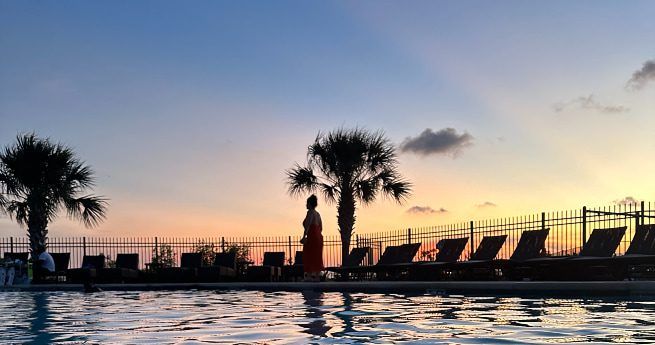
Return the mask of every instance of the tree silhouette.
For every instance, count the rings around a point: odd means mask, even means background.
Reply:
[[[105,217],[107,202],[101,197],[90,195],[81,195],[88,189],[94,186],[94,177],[91,168],[76,158],[72,150],[60,144],[55,144],[46,139],[37,138],[35,134],[18,135],[15,144],[5,147],[0,154],[0,211],[6,213],[20,225],[26,226],[29,237],[31,254],[33,259],[47,247],[48,223],[53,221],[61,210],[65,210],[70,218],[79,220],[87,227],[93,227],[99,224]]]
[[[401,203],[411,194],[411,184],[403,179],[397,171],[396,149],[381,131],[372,132],[361,129],[340,129],[324,134],[319,132],[313,144],[308,147],[307,162],[305,166],[297,164],[286,172],[290,195],[297,195],[303,192],[320,192],[328,203],[337,203],[337,218],[342,244],[342,263],[348,255],[356,218],[355,213],[358,202],[364,205],[371,204],[380,194]]]

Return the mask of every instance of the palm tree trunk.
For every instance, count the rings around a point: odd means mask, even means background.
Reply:
[[[338,204],[338,212],[337,217],[342,244],[342,265],[345,261],[349,254],[351,239],[355,221],[355,211],[356,205],[353,191],[348,189],[344,190],[342,188]]]
[[[47,224],[48,222],[46,216],[41,212],[39,212],[40,207],[34,207],[30,209],[30,213],[28,217],[28,230],[27,228],[30,244],[30,256],[33,263],[37,263],[39,254],[46,250],[47,242]],[[40,278],[34,275],[32,279],[37,280]],[[39,272],[35,268],[32,272]]]

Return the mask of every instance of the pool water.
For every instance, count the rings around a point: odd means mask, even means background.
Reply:
[[[360,343],[456,343],[467,344],[510,343],[655,343],[655,301],[643,299],[580,299],[489,297],[347,293],[228,291],[146,291],[142,292],[103,292],[88,294],[73,292],[0,292],[0,343],[82,343],[125,344],[224,343],[297,344],[318,343],[337,344]]]

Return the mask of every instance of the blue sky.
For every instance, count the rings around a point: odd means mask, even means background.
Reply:
[[[655,146],[652,134],[655,81],[637,92],[625,90],[626,81],[647,61],[655,59],[653,2],[585,1],[439,1],[275,2],[163,1],[1,1],[0,12],[0,143],[8,145],[19,132],[32,131],[70,145],[98,172],[98,192],[112,199],[109,218],[94,234],[105,235],[130,234],[136,229],[145,234],[173,233],[185,234],[290,233],[303,215],[303,202],[286,196],[283,171],[304,158],[304,150],[320,130],[358,126],[384,130],[395,144],[429,129],[453,128],[474,137],[474,143],[456,155],[400,155],[401,171],[416,184],[413,198],[404,206],[384,201],[360,212],[359,225],[365,231],[448,222],[605,203],[628,196],[647,199],[653,196],[654,182],[645,182],[655,166],[645,160]],[[62,220],[51,226],[62,234],[89,234],[77,224]],[[409,215],[404,211],[415,205],[449,210],[425,215]],[[7,219],[0,219],[0,231],[11,235],[23,232]],[[324,208],[330,231],[336,234],[332,206]],[[614,114],[604,111],[611,106],[629,109]],[[491,209],[474,207],[487,201],[498,205]],[[578,100],[593,95],[589,103]]]

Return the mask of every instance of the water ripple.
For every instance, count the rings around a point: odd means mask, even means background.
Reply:
[[[204,291],[145,291],[141,292],[105,292],[90,294],[71,292],[0,292],[0,303],[0,339],[0,343],[39,343],[168,344],[192,344],[205,343],[228,344],[294,344],[323,343],[327,344],[384,343],[433,344],[437,343],[478,344],[494,343],[509,344],[552,344],[586,342],[603,343],[652,343],[655,339],[655,302],[647,300],[577,299],[451,296],[345,293],[232,291],[226,292]]]

